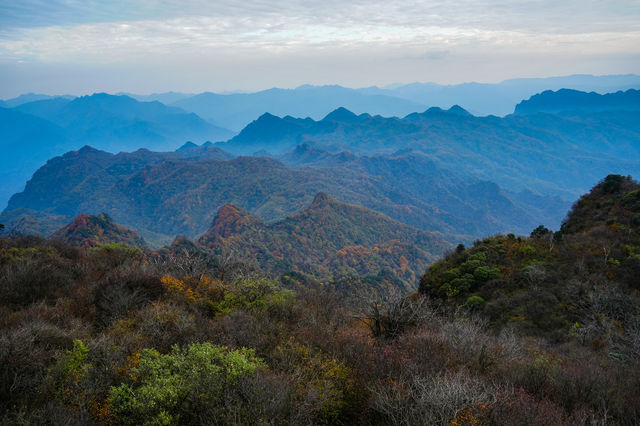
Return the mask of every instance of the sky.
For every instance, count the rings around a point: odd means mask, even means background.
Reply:
[[[0,99],[28,92],[77,95],[102,91],[144,93],[175,91],[194,93],[205,91],[252,91],[275,87],[292,88],[302,84],[339,84],[349,87],[381,86],[394,83],[429,82],[452,84],[471,81],[496,82],[515,77],[544,77],[581,73],[594,75],[640,73],[640,0],[446,0],[442,1],[336,0],[241,0],[0,0]]]

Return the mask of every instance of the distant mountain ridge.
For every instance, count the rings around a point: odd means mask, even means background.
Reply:
[[[349,152],[359,155],[391,155],[397,152],[417,152],[428,156],[439,168],[452,170],[479,179],[498,183],[503,188],[516,192],[527,190],[541,194],[553,194],[572,199],[591,185],[601,176],[613,171],[625,174],[640,173],[640,163],[634,159],[640,156],[640,111],[579,112],[569,117],[550,114],[521,114],[504,117],[475,117],[459,106],[453,106],[448,110],[432,107],[421,113],[413,113],[401,118],[350,114],[346,109],[338,109],[319,121],[264,114],[229,141],[216,145],[223,149],[241,155],[261,154],[279,157],[301,145],[306,145],[315,149],[332,153]]]
[[[515,114],[548,113],[575,112],[578,111],[590,112],[609,111],[640,111],[640,90],[630,90],[604,94],[600,94],[593,92],[589,93],[566,89],[562,89],[555,92],[551,91],[545,91],[519,103],[515,109]]]
[[[13,108],[21,105],[26,103],[43,100],[54,99],[58,99],[56,98],[71,100],[75,97],[71,95],[51,95],[32,93],[27,93],[16,97],[2,101],[2,106],[8,108]]]
[[[140,102],[127,96],[116,96],[102,93],[72,99],[56,98],[37,101],[20,105],[16,109],[48,120],[66,129],[73,140],[91,140],[99,147],[111,150],[125,150],[133,143],[157,150],[174,148],[185,140],[223,140],[233,135],[230,131],[216,127],[192,113],[173,107],[169,107],[159,102]]]
[[[11,195],[23,189],[25,183],[37,168],[41,166],[47,159],[64,152],[70,148],[68,144],[66,131],[60,127],[46,120],[11,109],[0,107],[0,150],[2,154],[0,158],[0,206],[4,207]]]
[[[350,89],[339,86],[313,86],[295,89],[271,89],[259,92],[247,94],[233,94],[223,95],[212,93],[204,93],[171,103],[172,106],[176,106],[195,113],[214,123],[239,131],[257,117],[266,113],[285,116],[321,118],[331,111],[341,107],[358,112],[383,115],[388,116],[405,115],[411,112],[423,109],[424,105],[392,96],[363,94],[354,89]]]
[[[360,90],[366,93],[374,93],[394,96],[431,106],[438,106],[446,109],[457,104],[479,116],[488,115],[504,116],[513,112],[516,104],[522,100],[547,90],[569,89],[589,92],[593,91],[601,94],[630,89],[640,89],[640,76],[635,74],[594,76],[577,74],[565,76],[542,78],[515,78],[492,84],[472,82],[453,85],[442,85],[431,83],[414,83],[383,88],[369,88]]]
[[[528,78],[512,79],[493,84],[481,83],[466,83],[454,85],[443,85],[432,83],[412,83],[380,88],[376,87],[353,89],[335,85],[329,86],[302,85],[294,89],[271,89],[253,93],[224,94],[204,93],[174,101],[173,105],[192,111],[218,125],[239,131],[257,117],[267,112],[279,116],[289,115],[299,118],[309,117],[318,120],[330,112],[341,106],[358,114],[364,113],[386,116],[404,116],[412,112],[423,111],[429,107],[448,109],[456,104],[476,115],[494,115],[503,116],[513,113],[515,105],[521,101],[546,90],[558,90],[564,88],[591,92],[604,93],[630,89],[640,89],[640,76],[631,74],[602,76],[578,75],[544,78]],[[160,93],[156,99],[162,99]]]
[[[640,148],[637,143],[640,127],[637,111],[612,110],[566,114],[519,114],[506,117],[476,117],[457,104],[446,110],[435,106],[400,118],[353,112],[342,106],[316,120],[264,114],[227,142],[213,146],[210,142],[201,145],[203,138],[179,138],[210,124],[194,115],[158,102],[144,103],[125,96],[98,94],[71,100],[60,97],[24,103],[16,108],[0,110],[0,120],[4,114],[3,138],[7,176],[3,178],[6,195],[18,191],[29,174],[29,161],[36,162],[76,147],[84,137],[106,144],[162,144],[174,135],[178,152],[164,154],[143,151],[112,158],[88,152],[51,165],[22,193],[17,195],[9,210],[29,209],[54,215],[73,216],[86,210],[91,213],[124,211],[116,220],[146,232],[172,236],[179,232],[194,237],[210,219],[211,209],[230,202],[272,221],[298,210],[316,193],[323,190],[343,201],[366,206],[421,229],[435,229],[449,235],[461,230],[467,237],[506,230],[522,231],[541,218],[552,225],[559,224],[561,207],[605,173],[638,174]],[[272,156],[283,163],[244,158],[235,160],[226,150],[242,155]],[[126,197],[136,197],[140,190],[145,198],[127,206]],[[302,87],[298,90],[319,96],[320,88]],[[342,93],[342,88],[324,88]],[[179,206],[189,214],[176,211]]]

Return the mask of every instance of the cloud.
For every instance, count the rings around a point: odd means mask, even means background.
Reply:
[[[640,47],[640,1],[568,0],[561,2],[546,0],[463,0],[391,2],[387,0],[353,0],[349,2],[334,0],[282,0],[278,2],[262,0],[233,1],[121,0],[106,1],[86,0],[0,0],[0,61],[4,66],[22,61],[26,70],[29,66],[106,67],[114,69],[157,72],[159,66],[172,70],[175,76],[198,74],[197,66],[216,70],[230,84],[237,82],[224,69],[247,67],[234,73],[270,86],[264,71],[278,62],[291,68],[280,73],[307,79],[296,83],[324,80],[334,75],[349,75],[360,69],[373,83],[411,79],[417,62],[478,67],[479,60],[491,61],[497,71],[496,78],[513,76],[516,60],[540,72],[538,65],[547,67],[547,74],[557,74],[563,57],[577,64],[589,62],[590,68],[579,72],[597,72],[612,65],[603,63],[597,68],[597,57],[609,58],[613,55],[627,67],[636,65]],[[459,69],[449,69],[448,78],[469,78]]]

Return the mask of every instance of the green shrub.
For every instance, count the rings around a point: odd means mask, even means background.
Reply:
[[[112,411],[122,424],[192,424],[197,422],[198,416],[207,415],[220,419],[232,413],[238,418],[242,411],[242,399],[236,391],[241,377],[253,375],[264,363],[256,357],[253,350],[244,348],[232,351],[223,346],[215,346],[209,343],[194,343],[184,349],[174,346],[171,353],[163,355],[153,349],[142,350],[138,367],[133,368],[131,372],[132,381],[110,389],[109,402]]]
[[[478,296],[470,296],[466,301],[464,305],[466,308],[473,309],[480,309],[484,307],[486,303],[486,302],[482,297]]]
[[[483,266],[483,261],[482,261],[478,259],[470,259],[460,265],[460,270],[465,274],[472,274],[475,270],[481,266]]]
[[[529,245],[524,245],[519,248],[519,253],[524,255],[527,256],[535,255],[536,251],[536,250],[533,246]]]
[[[75,339],[73,342],[73,348],[67,351],[64,363],[64,370],[67,375],[72,377],[77,381],[83,378],[87,375],[89,367],[86,361],[87,361],[89,350],[85,344],[80,339]]]
[[[601,185],[603,192],[607,193],[611,193],[616,192],[620,189],[625,179],[622,175],[611,174],[606,177],[603,181]]]
[[[482,266],[475,269],[473,274],[475,279],[478,284],[481,284],[493,279],[501,278],[501,273],[500,269],[496,267],[492,268],[488,266]]]
[[[453,297],[465,292],[469,291],[474,283],[474,279],[473,275],[469,274],[465,274],[461,277],[453,280],[445,285],[444,291],[448,297]]]
[[[459,268],[452,268],[442,273],[442,277],[443,281],[448,282],[461,276],[461,272]]]
[[[223,313],[229,313],[236,310],[259,311],[276,311],[280,312],[289,308],[293,305],[295,298],[294,293],[288,290],[281,290],[274,281],[266,278],[239,279],[232,286],[228,287],[223,300],[217,305],[217,309]]]

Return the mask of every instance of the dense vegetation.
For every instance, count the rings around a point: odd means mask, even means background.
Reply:
[[[148,253],[116,244],[80,249],[58,241],[26,237],[0,240],[0,406],[3,423],[72,424],[455,424],[559,425],[564,424],[637,424],[640,419],[637,268],[638,225],[638,184],[622,176],[610,176],[574,206],[562,230],[555,236],[541,226],[528,238],[498,236],[479,242],[469,249],[461,247],[431,268],[422,281],[422,294],[403,296],[351,290],[348,299],[332,285],[292,278],[275,281],[256,274],[245,265],[192,249]]]
[[[499,235],[478,241],[469,250],[461,246],[441,261],[431,266],[421,280],[420,292],[479,310],[493,324],[497,326],[507,323],[531,335],[544,336],[558,342],[562,342],[577,338],[610,357],[637,358],[640,353],[640,185],[629,178],[618,175],[610,175],[575,204],[559,231],[554,233],[542,226],[535,229],[529,238]]]
[[[308,208],[281,221],[269,225],[257,217],[232,205],[223,206],[219,211],[210,229],[198,239],[197,244],[214,254],[225,257],[232,256],[236,260],[254,264],[263,271],[280,274],[292,271],[303,273],[325,280],[352,277],[381,285],[396,286],[405,290],[414,290],[417,277],[450,246],[439,234],[421,231],[393,220],[379,213],[360,207],[339,202],[324,193],[319,193]]]
[[[338,287],[364,285],[382,288],[396,287],[404,290],[414,291],[418,276],[450,246],[439,234],[421,231],[393,220],[379,213],[360,207],[341,203],[320,192],[310,207],[279,222],[268,224],[257,217],[232,205],[225,205],[218,212],[210,229],[194,243],[181,235],[170,245],[158,250],[156,254],[181,254],[185,251],[207,252],[223,258],[232,258],[271,275],[291,277],[302,274],[305,279],[331,281]],[[81,247],[95,247],[106,244],[123,244],[148,250],[145,242],[137,233],[117,224],[106,213],[95,216],[81,214],[71,223],[51,234],[51,238]],[[22,235],[14,230],[10,235]]]

